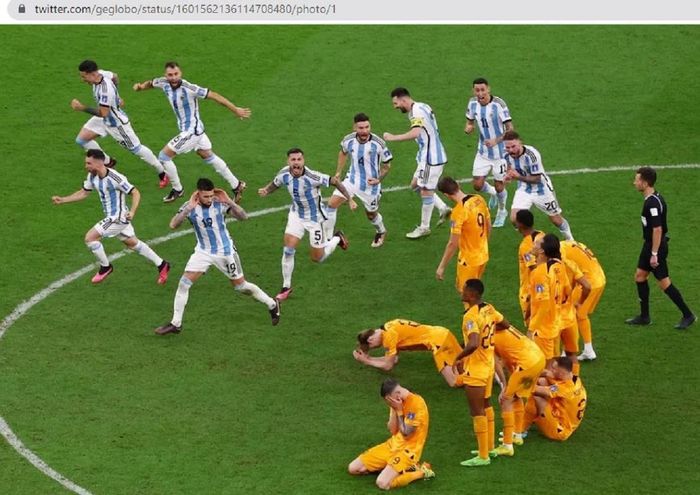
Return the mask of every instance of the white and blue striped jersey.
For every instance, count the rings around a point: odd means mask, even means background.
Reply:
[[[417,127],[421,128],[421,132],[416,139],[419,148],[416,157],[416,161],[420,164],[425,163],[429,165],[441,165],[447,163],[447,158],[446,151],[441,141],[438,127],[436,119],[431,107],[424,103],[414,102],[408,115],[411,129]]]
[[[505,159],[509,167],[517,171],[520,176],[540,176],[540,183],[529,183],[522,181],[517,181],[517,189],[533,195],[543,195],[547,192],[553,192],[554,190],[551,181],[545,172],[542,162],[540,154],[534,147],[523,145],[523,154],[518,157],[514,157],[506,152]]]
[[[196,249],[212,255],[232,255],[236,250],[234,243],[226,227],[226,215],[229,210],[229,205],[221,202],[216,198],[214,198],[212,204],[207,207],[199,204],[189,212],[187,218],[192,225],[197,239],[197,244]],[[179,210],[181,213],[187,206],[187,202]]]
[[[472,97],[469,101],[466,112],[466,118],[471,121],[476,121],[479,129],[479,138],[478,151],[479,155],[489,159],[503,159],[506,153],[504,144],[501,142],[492,147],[488,147],[484,144],[484,140],[497,138],[503,135],[505,131],[505,123],[512,120],[508,107],[504,100],[493,95],[490,102],[485,105],[481,105],[478,101],[476,97]]]
[[[367,192],[373,195],[379,194],[381,188],[380,184],[370,185],[366,182],[368,178],[378,178],[380,171],[380,164],[392,161],[393,157],[384,140],[374,134],[370,134],[368,141],[363,143],[358,138],[356,133],[352,133],[345,136],[341,142],[341,149],[344,154],[349,155],[350,161],[350,166],[346,175],[345,179],[357,187],[360,191]]]
[[[278,187],[286,187],[292,199],[291,211],[296,212],[301,220],[317,222],[321,222],[328,218],[327,216],[320,191],[320,186],[328,187],[330,184],[330,176],[310,169],[305,167],[303,174],[299,177],[294,177],[290,171],[290,167],[285,167],[278,172],[272,182]]]
[[[166,96],[175,114],[180,132],[187,132],[201,135],[204,131],[204,125],[200,117],[198,100],[206,98],[209,94],[209,90],[189,82],[183,79],[178,87],[173,88],[165,77],[161,77],[152,80],[153,87],[162,89]]]
[[[109,127],[116,127],[130,123],[126,113],[119,107],[120,99],[118,90],[113,80],[113,72],[101,70],[97,71],[103,76],[99,83],[93,84],[93,95],[96,102],[99,106],[108,107],[110,111],[103,120],[105,125]]]
[[[134,188],[125,176],[112,169],[107,169],[107,174],[104,178],[88,173],[87,177],[83,185],[83,189],[90,191],[97,191],[100,199],[105,216],[123,223],[127,223],[126,214],[130,211],[126,201],[126,197]]]

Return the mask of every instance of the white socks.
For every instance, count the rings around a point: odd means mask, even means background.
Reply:
[[[185,307],[188,301],[190,287],[194,283],[184,276],[180,279],[174,301],[174,310],[171,322],[174,326],[179,327],[182,325],[182,319]]]
[[[376,217],[370,221],[373,225],[374,226],[377,233],[382,233],[386,232],[386,229],[383,222],[383,218],[381,214],[377,213]]]
[[[430,228],[430,222],[433,209],[434,209],[435,204],[434,200],[435,196],[434,194],[430,196],[421,196],[422,205],[421,214],[421,227],[428,229]]]
[[[326,244],[324,248],[324,254],[322,258],[318,262],[320,263],[326,260],[334,251],[338,245],[340,241],[340,237],[334,235]]]
[[[100,241],[93,241],[85,243],[92,252],[98,260],[101,266],[106,267],[110,265],[110,263],[107,257],[106,253],[102,244]]]
[[[326,207],[327,220],[323,223],[324,233],[326,239],[330,239],[333,235],[337,218],[337,208]]]
[[[203,161],[212,166],[217,173],[229,183],[231,189],[236,189],[239,185],[240,182],[238,178],[236,178],[230,170],[225,162],[221,158],[213,154],[208,158]]]
[[[567,240],[572,240],[574,239],[569,225],[567,221],[567,220],[562,217],[562,223],[558,227],[563,237]]]
[[[144,161],[149,165],[155,169],[158,174],[164,172],[164,167],[158,160],[152,151],[146,146],[140,145],[134,150],[132,150],[132,153],[140,158]]]
[[[235,286],[236,290],[244,294],[252,296],[256,300],[266,305],[268,309],[273,309],[276,307],[276,303],[274,300],[255,284],[254,284],[245,280],[242,284]]]
[[[283,287],[287,288],[291,287],[292,274],[294,269],[294,263],[295,249],[293,248],[283,247],[282,267],[283,283]]]
[[[169,179],[173,189],[178,191],[182,191],[183,187],[180,180],[175,163],[172,160],[167,154],[161,151],[158,158],[162,165],[165,172]]]
[[[505,210],[508,196],[508,191],[504,187],[503,191],[497,193],[498,205],[498,209],[501,210]]]
[[[490,184],[486,181],[484,181],[483,187],[478,191],[484,193],[491,195],[496,195],[497,193],[495,187]]]
[[[156,254],[147,244],[139,240],[135,246],[131,249],[143,256],[152,262],[158,267],[163,263],[163,259]]]

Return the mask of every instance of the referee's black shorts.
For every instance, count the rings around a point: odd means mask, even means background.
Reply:
[[[652,268],[650,264],[651,252],[651,243],[644,243],[639,256],[637,267],[642,270],[652,273],[657,280],[661,280],[669,276],[667,261],[668,253],[668,243],[667,239],[663,239],[660,245],[657,257],[658,265],[656,268]]]

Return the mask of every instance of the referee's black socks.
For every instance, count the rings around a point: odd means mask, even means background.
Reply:
[[[648,281],[644,280],[646,281],[640,282],[636,282],[640,305],[641,310],[640,312],[640,316],[645,319],[649,319],[649,288]],[[677,292],[680,298],[680,294],[676,291]]]
[[[684,318],[688,318],[693,314],[688,307],[684,301],[682,296],[679,290],[671,283],[664,291],[667,295],[679,309],[682,313]],[[648,309],[648,286],[647,288],[647,311]]]

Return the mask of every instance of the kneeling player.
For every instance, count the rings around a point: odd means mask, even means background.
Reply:
[[[456,357],[461,351],[461,347],[455,336],[447,328],[436,326],[425,325],[408,320],[395,319],[385,323],[379,328],[366,330],[358,334],[359,348],[352,352],[356,360],[364,364],[387,371],[391,370],[398,361],[398,352],[402,350],[431,350],[438,371],[442,374],[449,386],[454,387],[462,385],[452,368]],[[382,347],[386,350],[383,357],[373,357],[368,354],[369,349]]]
[[[587,394],[580,378],[573,375],[572,370],[572,362],[567,356],[556,358],[544,373],[534,390],[532,400],[528,401],[525,412],[525,431],[532,423],[536,424],[541,433],[548,438],[561,441],[568,439],[578,427],[583,418],[587,401]]]
[[[363,475],[379,471],[376,483],[379,488],[387,490],[404,486],[415,480],[433,478],[435,475],[428,463],[418,464],[427,438],[429,423],[429,415],[426,403],[422,397],[411,392],[392,379],[387,379],[382,384],[380,394],[391,409],[387,426],[392,435],[388,440],[365,451],[349,464],[348,472],[353,475]]]

